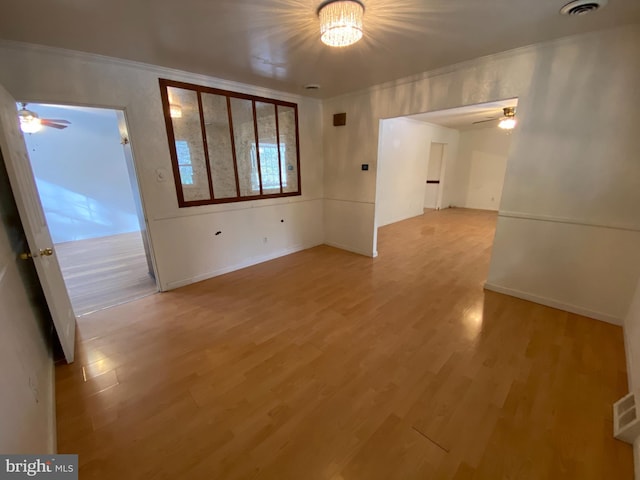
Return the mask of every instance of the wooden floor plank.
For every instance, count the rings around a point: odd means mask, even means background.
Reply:
[[[481,289],[487,273],[496,219],[496,213],[458,209],[436,211],[379,229],[379,258],[372,259],[324,246],[318,247],[195,284],[82,317],[79,322],[76,364],[56,367],[59,451],[80,454],[80,478],[139,479],[161,478],[286,480],[417,479],[632,479],[633,469],[631,447],[612,438],[611,404],[627,392],[622,328]]]
[[[155,280],[149,273],[149,270],[140,231],[56,244],[55,249],[75,314],[79,316],[156,293],[158,289]]]

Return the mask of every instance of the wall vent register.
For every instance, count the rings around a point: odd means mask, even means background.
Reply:
[[[614,437],[628,443],[633,444],[636,438],[640,437],[640,418],[637,409],[637,392],[633,392],[626,395],[614,403],[613,409],[614,425]]]
[[[301,195],[298,122],[297,104],[288,102],[164,79],[160,79],[160,89],[179,207],[255,200],[267,198]]]

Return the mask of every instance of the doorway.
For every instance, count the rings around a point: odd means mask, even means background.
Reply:
[[[425,209],[432,209],[439,210],[441,207],[441,181],[445,144],[442,143],[432,142],[427,163],[427,176],[425,189],[424,206]]]
[[[80,316],[156,293],[158,290],[134,164],[124,121],[124,112],[112,109],[31,103],[18,105],[20,110],[36,113],[41,122],[40,128],[31,133],[23,133],[37,189],[75,315]]]
[[[374,238],[374,252],[378,252],[377,243],[377,229],[393,223],[429,214],[435,218],[445,218],[452,213],[437,212],[437,210],[451,208],[486,211],[488,216],[497,217],[514,127],[517,123],[515,115],[518,101],[516,97],[492,102],[380,120],[376,183]],[[507,127],[507,118],[513,124]],[[512,116],[507,117],[507,110]]]

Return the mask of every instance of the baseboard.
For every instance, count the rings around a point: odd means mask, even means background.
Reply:
[[[329,242],[325,241],[324,244],[333,247],[343,250],[358,254],[372,258],[376,258],[378,254],[377,251],[373,252],[367,251],[360,249],[344,245],[334,242]]]
[[[208,279],[258,264],[310,248],[320,245],[320,243],[311,245],[299,245],[275,251],[266,255],[251,257],[242,262],[191,277],[167,283],[166,288],[163,288],[163,291],[167,291]]]
[[[49,401],[51,410],[50,417],[49,446],[48,445],[49,453],[56,454],[58,453],[57,448],[57,428],[56,409],[55,382],[55,364],[53,360],[53,356],[51,353],[51,376],[50,380],[51,384],[50,392],[51,392]]]
[[[635,474],[634,476],[635,480],[640,480],[640,438],[636,439],[633,445],[634,465],[634,470]]]
[[[581,307],[574,305],[550,298],[544,297],[510,288],[497,285],[487,282],[484,286],[485,289],[519,298],[547,306],[609,323],[620,326],[623,326],[623,319],[618,317]]]

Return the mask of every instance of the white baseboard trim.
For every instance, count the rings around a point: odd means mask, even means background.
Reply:
[[[633,445],[634,459],[634,476],[635,480],[640,480],[640,438],[636,439]]]
[[[211,271],[191,277],[167,283],[163,291],[167,291],[208,279],[261,263],[317,246],[321,243],[310,245],[298,245],[275,251],[265,255],[251,257],[239,263],[227,266]]]
[[[50,416],[49,423],[50,427],[49,434],[49,453],[54,454],[58,454],[57,445],[57,420],[56,416],[55,373],[55,364],[53,360],[53,354],[51,354],[51,376],[50,380],[51,384],[50,392],[51,392],[49,400],[50,404]]]
[[[348,246],[344,245],[334,242],[329,242],[325,241],[324,244],[333,247],[343,250],[358,254],[372,258],[377,257],[377,252],[366,251],[361,249]]]
[[[550,298],[544,297],[510,288],[501,286],[487,282],[484,286],[485,289],[519,298],[551,307],[609,323],[620,326],[623,324],[623,319],[615,316],[592,310]]]

